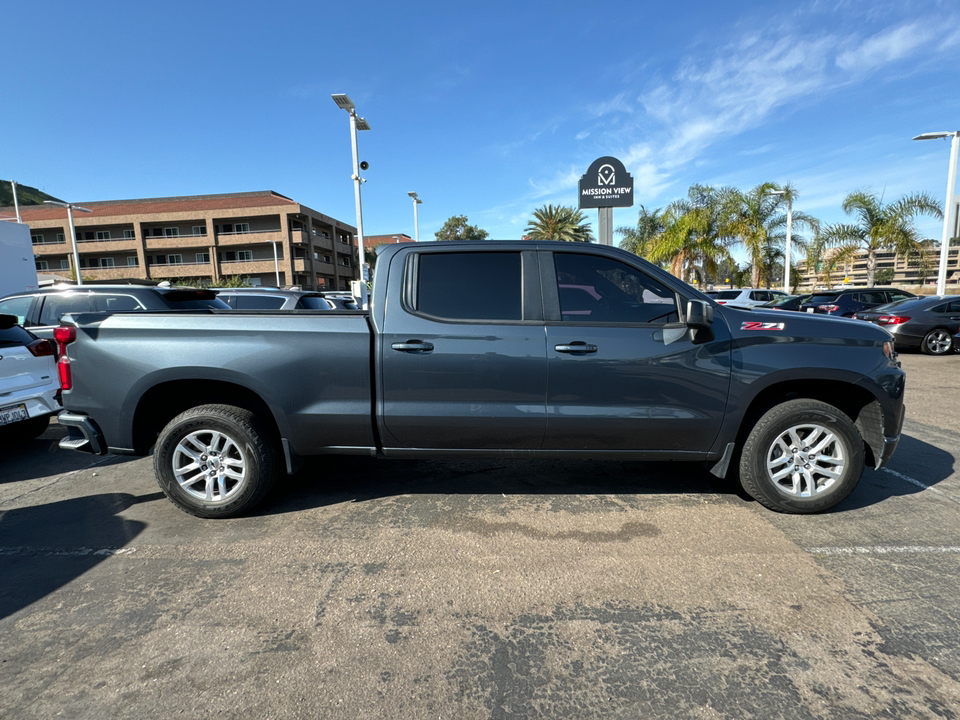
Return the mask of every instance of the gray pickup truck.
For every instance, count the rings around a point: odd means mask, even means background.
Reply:
[[[200,517],[230,517],[248,510],[264,497],[281,472],[294,473],[305,455],[362,454],[392,458],[455,457],[579,458],[696,461],[706,463],[713,475],[736,477],[747,493],[772,510],[796,513],[820,512],[842,501],[855,487],[866,463],[879,469],[895,451],[902,425],[904,378],[889,332],[863,321],[723,307],[659,268],[619,249],[582,243],[484,242],[480,243],[412,243],[389,246],[378,259],[370,311],[252,311],[148,312],[68,316],[56,331],[65,410],[58,419],[70,431],[60,447],[102,454],[153,455],[158,484],[177,507]]]

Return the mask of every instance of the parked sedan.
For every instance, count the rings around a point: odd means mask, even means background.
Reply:
[[[60,411],[60,384],[55,358],[55,347],[51,341],[38,338],[18,324],[16,316],[1,314],[0,319],[0,440],[15,440],[30,439],[39,435],[47,428],[51,415]]]
[[[946,355],[956,348],[956,337],[960,331],[960,299],[956,296],[933,296],[906,299],[856,313],[853,317],[882,326],[893,334],[897,348],[918,348],[924,353],[934,355]]]

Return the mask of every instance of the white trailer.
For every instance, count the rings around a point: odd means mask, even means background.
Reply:
[[[0,297],[11,293],[29,290],[37,290],[38,280],[29,225],[6,221],[0,221]]]

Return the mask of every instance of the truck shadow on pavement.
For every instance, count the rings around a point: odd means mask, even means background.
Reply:
[[[101,562],[118,553],[146,527],[145,523],[123,519],[118,515],[133,505],[163,498],[163,494],[159,492],[139,497],[123,493],[100,494],[0,512],[0,578],[0,618],[4,618],[33,603],[77,578]]]
[[[519,460],[513,459],[467,460],[436,459],[428,460],[394,460],[340,456],[310,457],[298,473],[282,481],[253,515],[282,514],[347,502],[359,502],[404,495],[545,495],[562,496],[597,495],[682,497],[686,501],[754,502],[733,480],[716,478],[701,463],[586,460]],[[890,472],[867,469],[852,495],[829,512],[843,512],[877,504],[894,497],[921,493],[924,488],[900,478],[892,472],[908,475],[924,485],[933,486],[954,474],[955,459],[951,454],[915,438],[904,435]],[[897,471],[897,466],[910,469]]]

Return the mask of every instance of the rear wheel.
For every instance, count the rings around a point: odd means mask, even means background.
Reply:
[[[945,329],[940,328],[930,331],[924,338],[921,345],[922,353],[933,355],[943,355],[949,353],[953,348],[953,335]]]
[[[840,410],[826,403],[810,399],[795,399],[776,406],[763,415],[751,431],[742,450],[739,468],[741,484],[746,492],[763,505],[776,511],[790,513],[816,513],[832,507],[846,498],[858,484],[864,465],[863,440],[855,424]]]
[[[154,452],[154,469],[160,487],[170,500],[185,512],[204,518],[226,518],[240,514],[256,505],[271,489],[279,473],[278,453],[275,442],[265,426],[250,411],[229,405],[206,405],[190,409],[175,417],[161,432]]]

